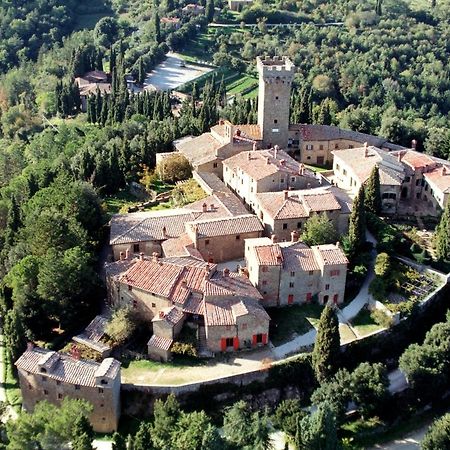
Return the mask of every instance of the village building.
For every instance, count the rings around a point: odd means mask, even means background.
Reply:
[[[92,404],[93,410],[90,416],[90,421],[95,431],[102,433],[110,433],[117,430],[120,414],[120,388],[121,384],[120,363],[112,358],[106,358],[100,363],[80,359],[78,350],[74,349],[71,356],[30,345],[29,347],[15,363],[18,371],[23,407],[27,412],[33,412],[37,403],[44,400],[59,406],[65,397],[84,400]]]
[[[197,16],[203,14],[205,10],[205,7],[201,5],[190,3],[189,3],[182,8],[182,13]]]
[[[159,258],[155,255],[150,259],[142,257],[132,260],[130,265],[122,274],[109,268],[118,263],[113,263],[107,267],[107,276],[111,278],[108,291],[111,303],[116,307],[130,307],[153,325],[153,334],[148,343],[148,351],[150,356],[158,360],[167,360],[170,356],[170,349],[186,320],[193,319],[198,325],[198,336],[204,336],[206,349],[213,353],[256,347],[268,343],[269,317],[260,303],[261,296],[257,289],[250,283],[247,277],[227,270],[219,271],[215,265],[189,258]]]
[[[244,203],[248,208],[254,211],[256,210],[256,194],[263,192],[271,192],[282,191],[292,189],[305,189],[320,186],[322,180],[311,171],[307,170],[303,165],[297,162],[285,152],[276,147],[272,149],[242,152],[228,159],[223,162],[224,170],[223,174],[224,182]]]
[[[298,241],[298,232],[293,230],[290,242],[279,243],[268,238],[247,240],[245,253],[246,267],[250,281],[262,294],[264,307],[275,307],[306,303],[317,301],[321,304],[332,302],[337,305],[344,301],[347,267],[349,262],[339,244],[334,244],[314,246],[310,248],[303,243]]]
[[[231,11],[241,12],[245,7],[253,6],[254,0],[228,0],[228,6]]]
[[[360,188],[369,178],[372,171],[375,166],[379,167],[380,183],[380,187],[382,202],[382,213],[397,213],[397,208],[400,197],[403,180],[405,176],[405,169],[401,162],[394,156],[388,152],[375,147],[365,145],[364,147],[342,150],[335,150],[332,152],[334,156],[333,163],[334,180],[337,186],[350,192],[354,195],[358,192]]]
[[[390,151],[405,149],[404,147],[394,144],[381,137],[374,136],[359,132],[343,129],[335,126],[311,124],[291,124],[289,127],[289,138],[287,144],[288,149],[294,150],[295,154],[301,163],[323,166],[331,166],[333,159],[333,150],[360,148],[366,142],[371,146],[377,147],[383,150]]]
[[[236,126],[227,121],[221,120],[218,125],[213,126],[210,131],[197,137],[188,137],[174,142],[175,149],[186,157],[195,171],[215,173],[221,179],[223,175],[222,161],[243,151],[252,149],[260,145],[261,139],[261,133],[258,125],[242,125]]]
[[[338,189],[331,186],[304,190],[287,190],[276,192],[266,192],[256,194],[255,212],[263,224],[264,228],[264,234],[267,236],[276,235],[279,241],[289,241],[291,238],[291,232],[294,230],[301,234],[304,228],[306,221],[315,214],[320,214],[324,213],[334,224],[338,233],[343,236],[348,230],[348,224],[349,220],[351,200],[342,192]]]
[[[175,29],[179,29],[181,26],[181,19],[177,17],[163,17],[160,19],[160,23],[164,26],[166,27],[170,27]]]

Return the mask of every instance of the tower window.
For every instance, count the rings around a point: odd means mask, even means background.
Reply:
[[[276,119],[274,119],[274,124],[277,124],[278,122],[278,120]]]
[[[277,100],[280,98],[277,96],[274,98]]]

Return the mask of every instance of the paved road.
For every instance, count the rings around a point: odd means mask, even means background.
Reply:
[[[319,27],[342,26],[344,25],[344,22],[334,22],[320,23],[304,22],[299,23],[288,23],[268,24],[264,24],[268,27],[296,27],[304,25],[311,25]],[[210,23],[207,27],[218,28],[230,28],[239,26],[240,28],[241,24],[232,24],[214,23]],[[244,24],[245,27],[253,27],[257,26],[257,24]]]
[[[378,444],[372,447],[367,450],[420,450],[420,444],[427,430],[429,425],[427,425],[417,430],[412,432],[403,437],[387,443],[382,444]],[[435,450],[440,450],[439,448]]]

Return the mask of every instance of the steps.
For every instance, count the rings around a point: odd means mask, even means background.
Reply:
[[[208,349],[207,345],[206,330],[204,326],[200,325],[199,324],[198,331],[198,356],[204,358],[209,358],[214,356],[214,354]]]

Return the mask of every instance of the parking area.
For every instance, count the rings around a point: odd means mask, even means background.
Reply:
[[[154,69],[147,77],[145,81],[147,88],[159,90],[172,90],[187,82],[191,81],[215,69],[209,67],[201,66],[186,62],[178,55],[175,53],[168,53],[167,58]]]

